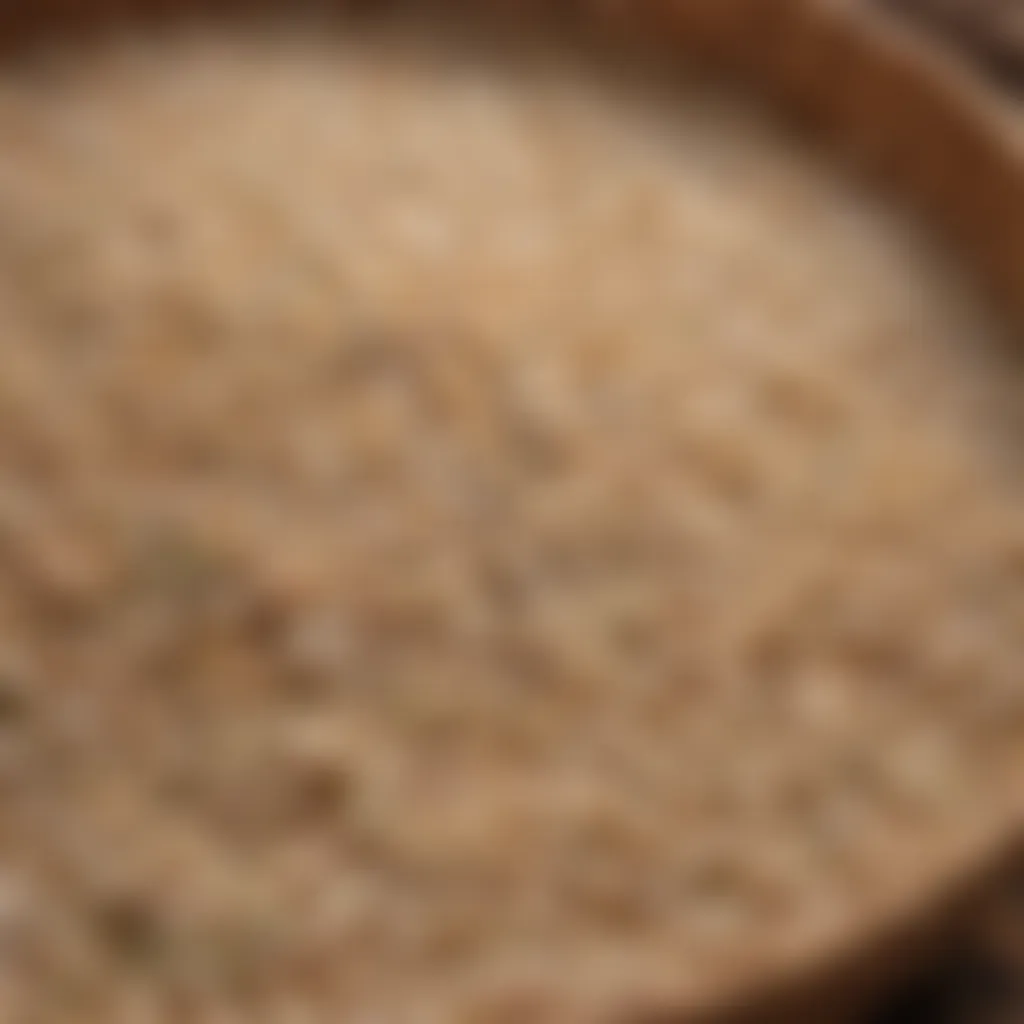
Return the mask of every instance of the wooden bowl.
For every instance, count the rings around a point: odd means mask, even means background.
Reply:
[[[960,51],[947,31],[933,31],[921,20],[903,17],[893,5],[851,0],[564,0],[554,8],[540,0],[492,0],[496,16],[571,23],[618,43],[654,47],[663,56],[678,52],[745,82],[822,138],[941,227],[949,246],[961,252],[1015,318],[1024,318],[1024,140],[1007,101],[978,70],[973,48]],[[1008,800],[998,822],[974,836],[964,836],[961,851],[907,881],[905,898],[871,910],[834,942],[790,949],[770,963],[760,962],[738,971],[730,983],[650,1014],[638,1008],[636,1022],[834,1021],[853,1013],[883,986],[910,969],[932,944],[939,943],[977,893],[993,884],[1021,836],[1021,801]],[[0,12],[0,32],[12,49],[51,33],[85,32],[126,17],[175,17],[187,8],[232,7],[214,0],[12,0]],[[450,0],[446,15],[480,14],[479,4]]]

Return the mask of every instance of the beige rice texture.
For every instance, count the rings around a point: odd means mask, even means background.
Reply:
[[[1015,408],[1023,397],[1001,327],[917,229],[763,114],[695,79],[655,85],[593,61],[496,38],[445,44],[412,31],[294,24],[117,37],[12,63],[0,78],[0,923],[4,1019],[42,1024],[328,1024],[596,1024],[620,1009],[689,1001],[840,936],[947,870],[999,813],[1024,739],[1024,525]]]

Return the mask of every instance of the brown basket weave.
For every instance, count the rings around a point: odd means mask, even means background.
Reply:
[[[1024,141],[1015,117],[981,76],[955,53],[949,32],[931,33],[893,13],[901,5],[852,0],[554,0],[491,0],[505,15],[573,18],[612,36],[656,40],[749,81],[926,212],[1024,321]],[[745,988],[721,993],[711,1006],[681,1008],[676,1020],[690,1022],[841,1020],[945,936],[968,902],[995,880],[1018,836],[1021,822],[1009,818],[1001,832],[978,843],[970,861],[916,889],[914,898],[882,919],[865,920],[855,942],[844,948],[816,949],[768,975],[753,970]],[[84,30],[114,16],[176,14],[185,8],[212,6],[209,0],[15,0],[0,7],[0,35],[10,46],[21,45],[38,32]],[[446,6],[479,7],[479,0],[453,0]],[[228,7],[231,0],[211,0]]]

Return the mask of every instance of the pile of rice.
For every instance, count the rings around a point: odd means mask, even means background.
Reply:
[[[692,997],[841,935],[935,880],[995,818],[1024,741],[1024,534],[1014,405],[1022,396],[998,327],[916,231],[757,111],[693,80],[666,89],[591,61],[496,37],[447,45],[415,31],[294,24],[113,38],[20,61],[0,76],[0,995],[12,1022],[475,1024],[596,1022],[607,1009]]]

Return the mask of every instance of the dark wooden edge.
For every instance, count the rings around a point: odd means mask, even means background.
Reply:
[[[924,30],[938,33],[942,44],[961,51],[966,59],[999,85],[1019,92],[1024,86],[1024,12],[1018,0],[903,0],[870,0],[883,5],[896,14],[911,19]]]

